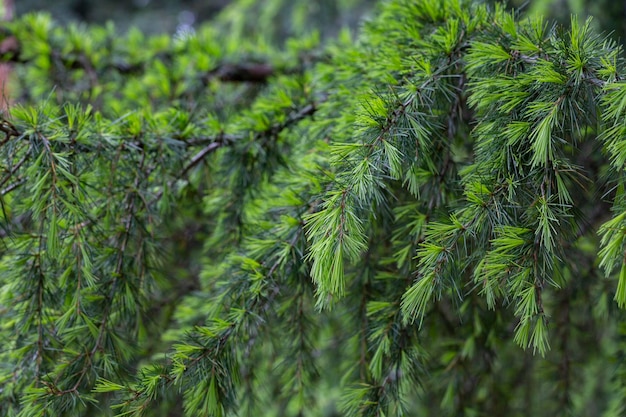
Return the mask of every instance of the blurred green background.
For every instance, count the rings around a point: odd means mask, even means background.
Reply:
[[[341,27],[356,27],[363,16],[372,13],[376,0],[98,0],[54,0],[14,0],[17,15],[33,11],[48,11],[61,23],[76,20],[94,23],[103,23],[109,20],[114,21],[118,29],[125,30],[131,26],[136,26],[148,33],[172,33],[188,30],[207,20],[215,19],[231,24],[236,21],[239,35],[254,35],[271,33],[273,38],[279,40],[290,35],[296,36],[311,29],[318,29],[324,37],[334,36]],[[538,13],[565,24],[569,22],[571,14],[584,18],[593,15],[596,28],[612,35],[617,41],[622,41],[626,33],[626,1],[606,0],[509,0],[504,3],[511,9],[526,13]],[[484,0],[493,3],[495,0]]]
[[[81,21],[101,24],[112,20],[120,30],[125,30],[134,25],[147,33],[174,33],[196,27],[201,23],[210,20],[217,20],[245,33],[237,34],[250,36],[270,34],[277,41],[289,36],[297,36],[312,29],[319,29],[325,39],[334,36],[341,27],[356,27],[364,14],[370,12],[377,0],[99,0],[55,0],[53,5],[49,0],[15,0],[15,11],[17,15],[33,11],[45,11],[51,14],[58,22]]]
[[[18,15],[33,11],[45,11],[51,13],[60,23],[75,20],[97,23],[103,23],[109,20],[114,21],[118,27],[125,29],[131,26],[137,26],[148,32],[155,33],[163,32],[174,33],[179,26],[196,24],[201,21],[209,20],[231,1],[229,0],[130,0],[56,0],[52,3],[48,0],[16,0],[15,8]]]

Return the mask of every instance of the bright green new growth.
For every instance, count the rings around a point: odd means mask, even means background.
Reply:
[[[362,416],[463,415],[622,415],[625,409],[626,371],[621,361],[607,364],[625,349],[621,307],[626,306],[626,201],[624,194],[626,151],[626,86],[620,48],[573,17],[568,30],[483,5],[459,0],[395,0],[382,3],[354,41],[347,34],[322,46],[315,35],[288,41],[280,51],[266,43],[228,42],[208,26],[184,38],[146,37],[134,30],[121,39],[111,26],[59,28],[44,15],[30,15],[6,26],[21,44],[18,52],[3,58],[18,63],[19,103],[3,116],[0,131],[1,276],[0,414],[10,416],[127,416],[328,415]]]

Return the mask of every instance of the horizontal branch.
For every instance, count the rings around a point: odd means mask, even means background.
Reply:
[[[194,156],[181,172],[180,177],[184,177],[189,171],[201,162],[208,155],[212,153],[216,150],[223,146],[226,142],[222,140],[216,140],[204,148]]]
[[[183,178],[195,167],[205,160],[207,156],[219,149],[245,139],[250,138],[252,132],[248,132],[236,134],[228,134],[221,132],[216,136],[191,139],[184,142],[188,148],[205,144],[203,148],[194,155],[170,184],[171,187],[178,179]],[[316,112],[317,108],[316,103],[311,103],[293,112],[282,122],[270,126],[266,129],[253,133],[253,140],[259,140],[265,138],[274,138],[287,128],[312,115]],[[22,167],[27,158],[25,157],[12,167],[4,178],[0,178],[0,192],[0,196],[8,193],[25,183],[24,179],[20,178],[5,189],[1,189],[10,180],[16,175],[18,170]],[[0,115],[0,131],[5,133],[6,139],[0,142],[0,146],[4,145],[12,137],[20,137],[23,133],[18,128]],[[162,194],[162,189],[157,195],[158,199]],[[136,148],[142,149],[141,143]]]
[[[212,79],[217,79],[224,82],[241,82],[264,83],[277,72],[274,67],[266,63],[244,63],[234,64],[226,63],[218,66],[201,77],[203,84],[207,85]]]
[[[244,62],[238,63],[224,62],[216,65],[213,69],[199,75],[199,78],[205,86],[212,80],[218,80],[224,82],[234,82],[265,83],[271,77],[278,74],[288,74],[300,72],[297,68],[289,68],[279,69],[269,63],[259,62]],[[176,60],[176,55],[171,53],[163,53],[153,56],[149,61],[130,64],[125,62],[109,63],[96,69],[103,71],[112,70],[124,75],[139,75],[145,72],[150,62],[156,59],[163,61],[172,61]],[[23,58],[22,49],[16,37],[10,36],[0,43],[0,62],[8,62],[20,64],[27,64],[36,58]],[[54,49],[50,54],[53,59],[69,70],[81,69],[91,73],[97,68],[86,55],[73,56]]]
[[[230,135],[221,133],[217,137],[191,139],[186,143],[193,144],[208,143],[208,145],[198,152],[182,170],[179,178],[184,177],[190,170],[196,166],[209,155],[221,147],[231,144],[249,137],[249,134]],[[262,138],[271,137],[275,137],[287,128],[308,117],[313,115],[317,109],[316,104],[310,103],[289,116],[284,122],[275,124],[264,130],[254,133],[254,140],[258,140]]]

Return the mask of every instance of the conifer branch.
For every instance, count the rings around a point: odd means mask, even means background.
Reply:
[[[197,78],[206,86],[212,80],[217,80],[223,82],[242,83],[240,82],[266,84],[269,78],[283,74],[294,74],[302,72],[300,68],[281,68],[266,62],[245,62],[234,63],[226,61],[215,66],[204,74],[198,74]],[[122,75],[131,75],[136,76],[144,73],[150,61],[142,62],[135,62],[131,64],[118,62],[110,62],[101,67],[96,66],[86,54],[81,53],[77,56],[69,55],[58,50],[51,50],[50,57],[61,66],[68,70],[84,70],[88,75],[93,87],[99,84],[99,75],[112,71],[117,72]],[[13,63],[24,65],[31,64],[35,58],[24,58],[18,39],[13,36],[8,36],[0,45],[0,62]],[[161,54],[160,59],[166,61],[173,61],[177,58],[175,54]]]
[[[223,132],[214,137],[190,139],[187,143],[194,145],[200,144],[208,142],[209,144],[202,149],[192,157],[187,165],[186,164],[178,178],[183,178],[195,167],[203,161],[206,157],[222,147],[229,146],[239,141],[246,140],[252,133],[254,142],[264,139],[275,139],[281,132],[308,117],[312,117],[317,108],[316,104],[312,103],[305,106],[289,115],[285,121],[273,125],[262,131],[239,134],[227,134]]]
[[[384,1],[357,35],[320,45],[315,36],[284,40],[276,45],[234,37],[241,45],[221,44],[220,27],[246,28],[246,19],[214,28],[199,27],[187,37],[146,37],[137,31],[117,36],[111,27],[57,26],[48,16],[28,15],[9,24],[0,60],[15,63],[20,105],[0,117],[0,310],[5,318],[0,326],[0,415],[31,416],[78,414],[99,417],[110,406],[123,415],[286,415],[339,413],[348,417],[459,414],[516,415],[522,402],[539,417],[567,408],[574,414],[620,415],[624,402],[626,365],[604,370],[608,353],[625,348],[618,309],[626,307],[626,122],[626,67],[617,44],[594,33],[591,23],[572,20],[567,30],[468,0]],[[274,0],[263,16],[298,11],[300,23],[309,9],[305,0]],[[602,392],[605,403],[590,401],[588,392]],[[258,11],[256,2],[234,0],[232,11],[244,3]]]

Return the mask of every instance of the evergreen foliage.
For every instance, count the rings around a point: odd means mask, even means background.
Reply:
[[[572,19],[568,29],[491,6],[463,0],[391,0],[380,3],[355,37],[346,30],[327,43],[308,30],[273,47],[272,35],[253,39],[221,32],[224,20],[180,37],[146,37],[134,29],[122,36],[111,26],[57,26],[47,15],[31,14],[5,25],[4,36],[14,36],[18,46],[3,50],[3,60],[15,63],[17,103],[2,115],[0,126],[0,314],[0,416],[224,416],[228,415],[325,416],[484,416],[623,415],[626,410],[626,330],[621,322],[626,304],[626,175],[626,70],[619,45],[593,32],[590,21]]]

